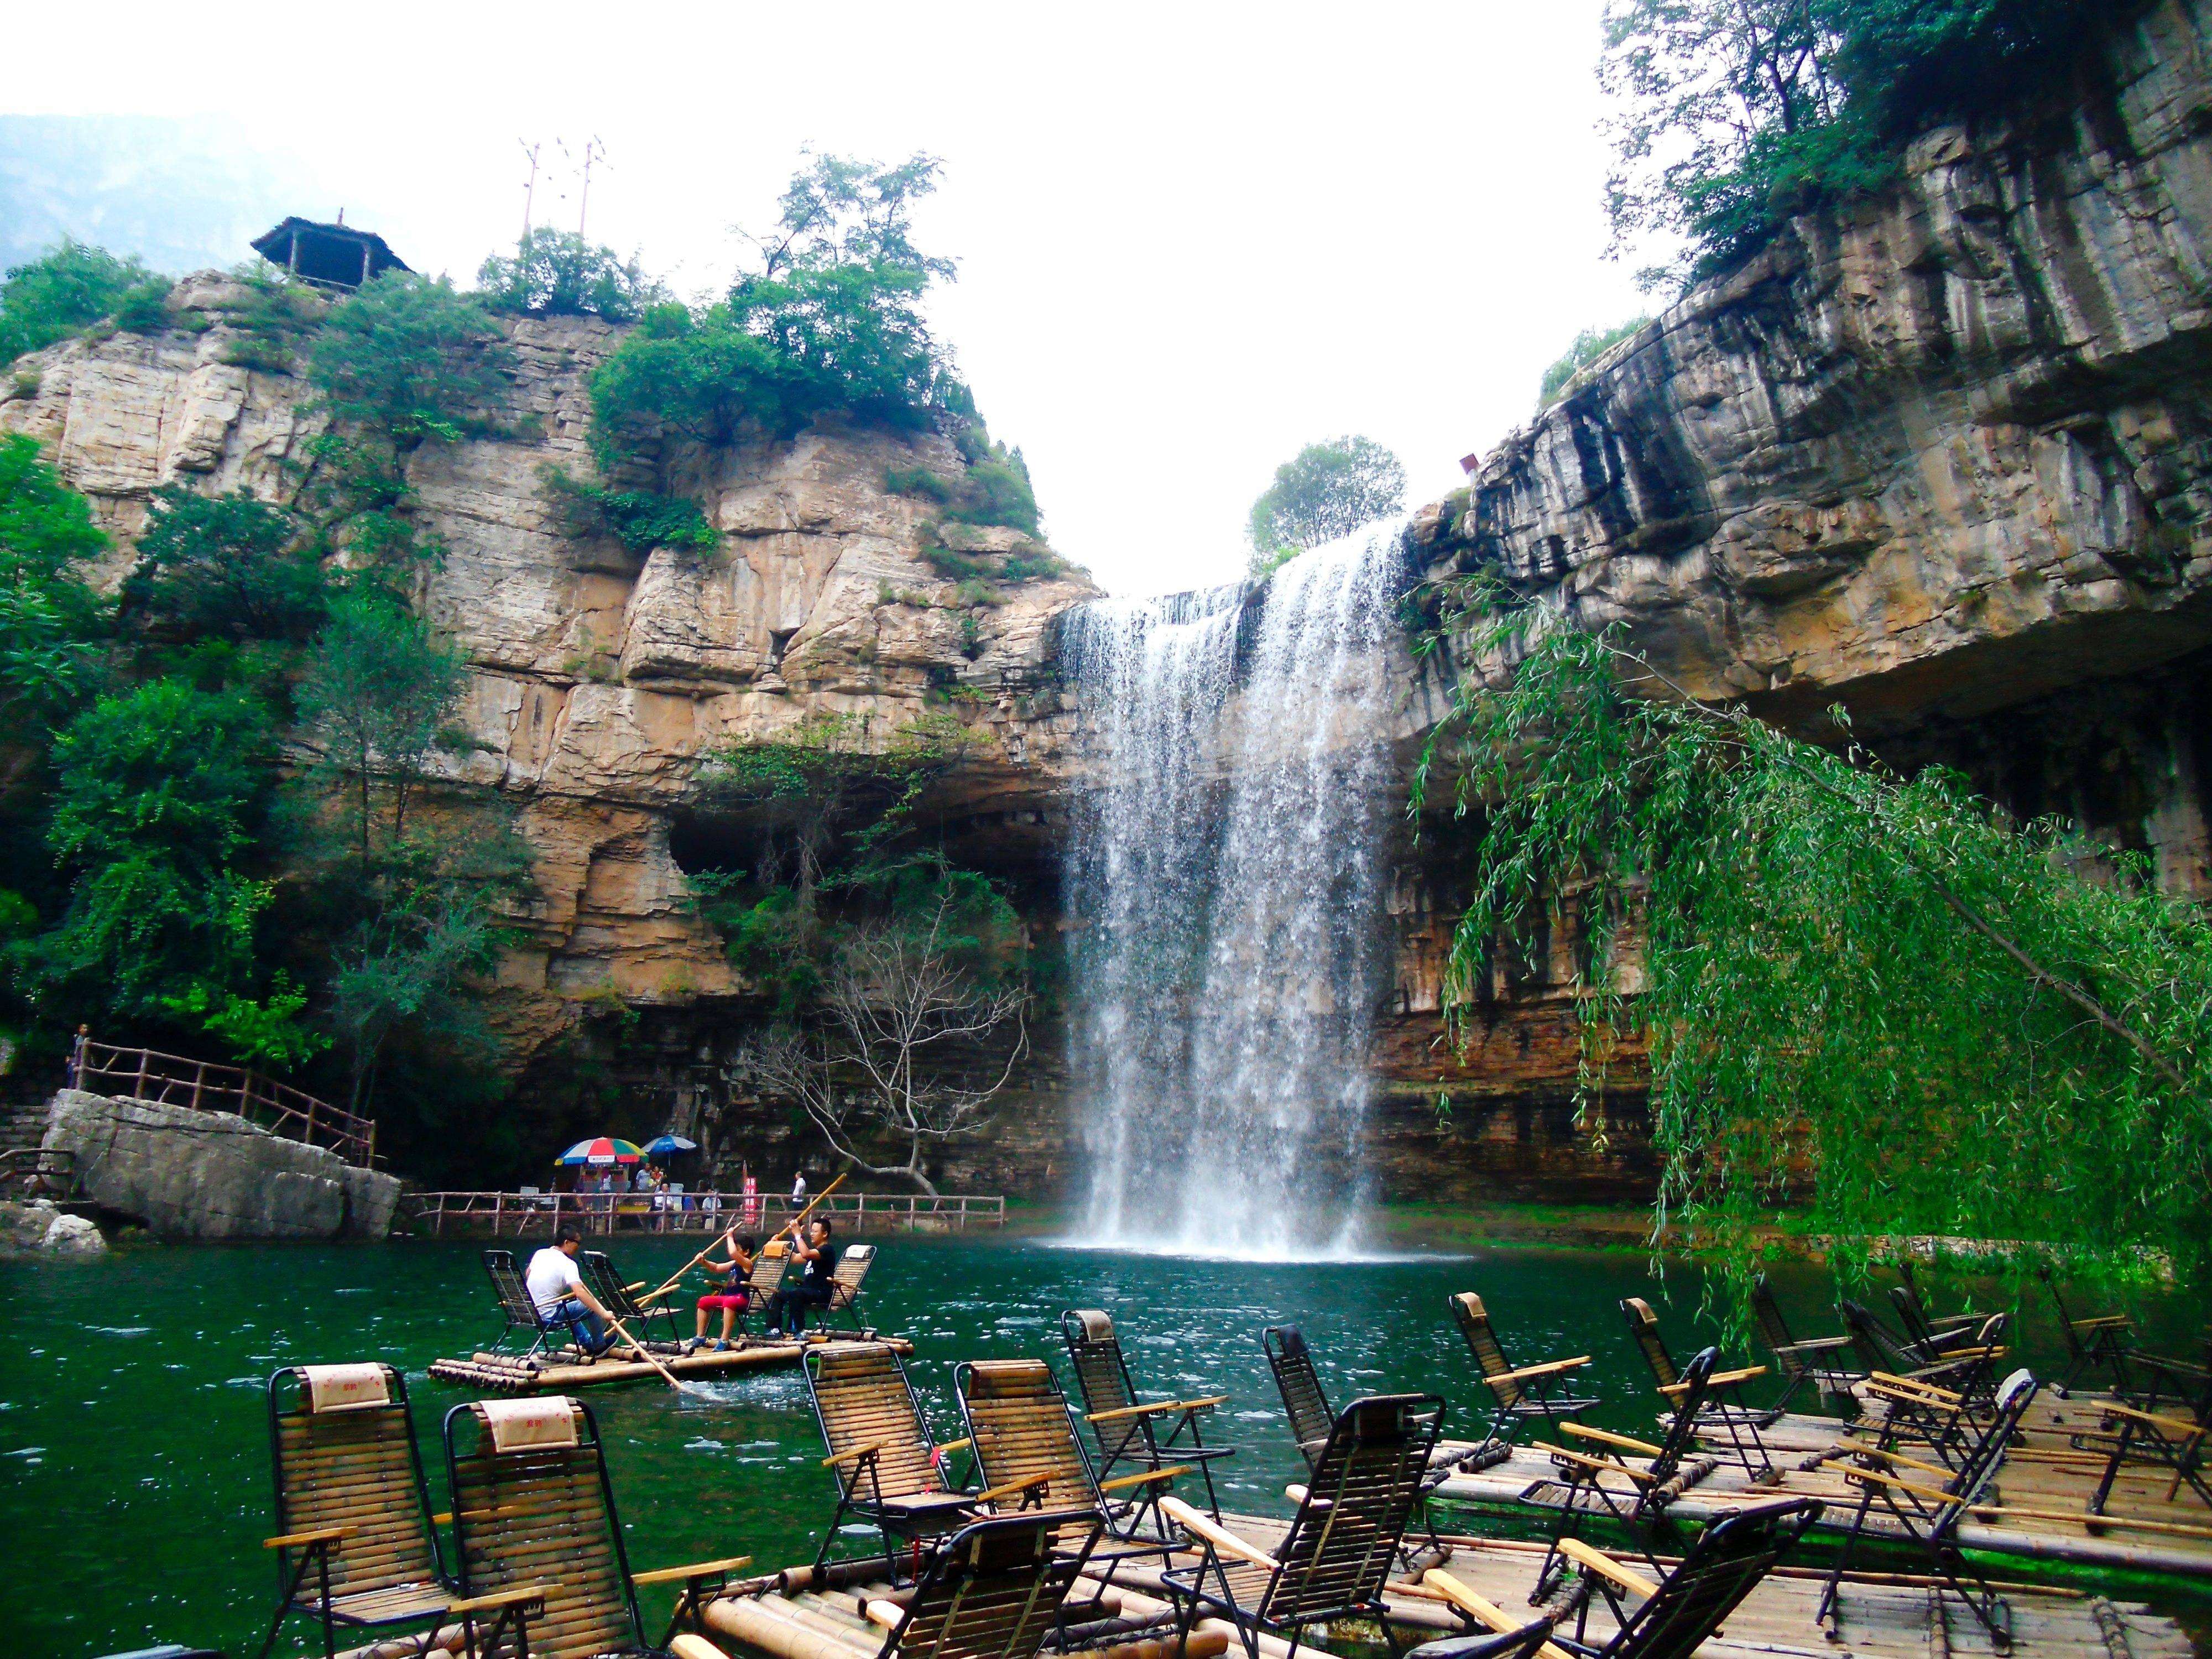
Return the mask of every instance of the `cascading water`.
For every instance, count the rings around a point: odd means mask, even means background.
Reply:
[[[1358,1166],[1371,1022],[1382,975],[1380,836],[1391,779],[1384,731],[1401,536],[1381,528],[1302,555],[1255,592],[1242,585],[1150,600],[1097,602],[1070,615],[1063,658],[1077,678],[1097,754],[1092,782],[1079,800],[1069,879],[1070,911],[1084,926],[1075,956],[1076,1051],[1091,1187],[1083,1235],[1095,1243],[1260,1258],[1352,1249],[1363,1183]]]

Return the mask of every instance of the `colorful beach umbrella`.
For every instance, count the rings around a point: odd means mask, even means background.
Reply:
[[[643,1155],[640,1148],[627,1139],[602,1136],[575,1143],[556,1159],[557,1164],[604,1166],[639,1162]]]
[[[648,1156],[661,1157],[679,1153],[696,1152],[698,1148],[697,1143],[687,1138],[672,1133],[664,1133],[645,1146],[644,1151]]]

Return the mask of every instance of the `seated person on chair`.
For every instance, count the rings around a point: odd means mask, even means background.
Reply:
[[[751,1237],[739,1237],[732,1245],[728,1261],[706,1261],[701,1265],[720,1281],[715,1287],[699,1297],[696,1304],[696,1328],[693,1347],[704,1346],[708,1311],[719,1308],[722,1315],[720,1337],[714,1346],[720,1350],[728,1348],[735,1317],[749,1307],[748,1278],[753,1269],[757,1243]]]
[[[583,1283],[575,1259],[580,1253],[582,1234],[576,1226],[565,1223],[556,1230],[554,1244],[534,1253],[526,1272],[526,1289],[541,1319],[549,1325],[566,1325],[579,1334],[580,1345],[592,1356],[605,1352],[615,1340],[610,1331],[606,1310]]]
[[[817,1217],[808,1224],[805,1238],[799,1237],[796,1223],[789,1231],[793,1239],[793,1256],[799,1267],[798,1281],[772,1295],[764,1311],[768,1334],[781,1335],[787,1320],[790,1335],[802,1336],[807,1308],[827,1310],[831,1297],[831,1286],[837,1255],[831,1240],[832,1228],[828,1219]]]

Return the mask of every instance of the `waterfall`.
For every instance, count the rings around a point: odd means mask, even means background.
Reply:
[[[1371,1021],[1382,980],[1381,836],[1394,781],[1385,736],[1401,535],[1378,528],[1300,555],[1255,590],[1243,584],[1156,599],[1100,601],[1070,613],[1062,656],[1079,690],[1093,765],[1076,803],[1067,897],[1079,929],[1073,957],[1074,1059],[1090,1190],[1080,1231],[1086,1243],[1263,1258],[1352,1249],[1365,1182],[1359,1166]]]

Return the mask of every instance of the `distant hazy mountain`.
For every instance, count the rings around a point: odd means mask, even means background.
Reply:
[[[227,268],[252,256],[249,241],[289,213],[327,219],[338,208],[300,161],[263,149],[247,127],[230,118],[76,117],[0,115],[0,267],[21,264],[69,234],[118,254],[137,254],[159,270],[174,274],[206,267]]]

